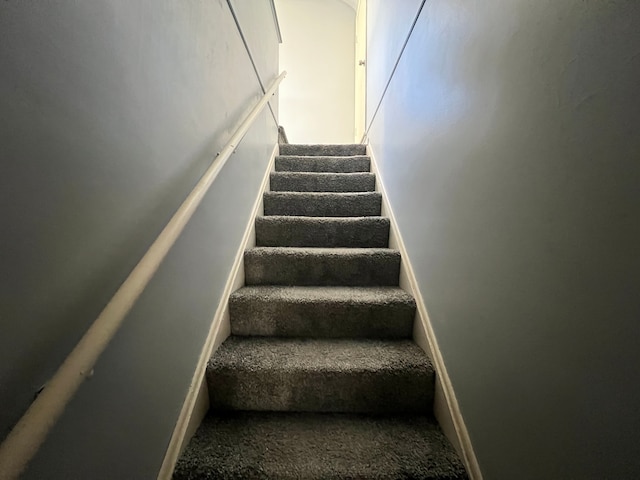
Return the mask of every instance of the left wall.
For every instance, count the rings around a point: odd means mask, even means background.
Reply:
[[[0,250],[0,440],[4,438],[29,405],[37,389],[47,381],[105,305],[261,94],[259,84],[225,0],[155,0],[92,2],[53,0],[0,3],[0,217],[3,221]],[[201,206],[95,368],[93,377],[84,383],[23,478],[155,479],[207,333],[277,137],[277,125],[268,109],[264,110],[218,177]],[[259,0],[249,14],[237,11],[243,30],[251,31],[252,53],[260,58],[259,71],[266,87],[277,77],[278,43],[269,1]]]

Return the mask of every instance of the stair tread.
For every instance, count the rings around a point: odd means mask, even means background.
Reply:
[[[354,414],[245,412],[239,412],[222,415],[208,414],[177,464],[174,476],[174,480],[194,480],[202,478],[242,479],[338,479],[351,478],[388,480],[402,478],[429,480],[462,480],[468,478],[459,459],[434,420],[428,416],[374,416]]]
[[[383,248],[388,246],[390,222],[388,218],[376,216],[366,217],[317,217],[275,215],[256,217],[256,246],[309,247],[374,247]]]
[[[285,155],[281,154],[276,156],[276,159],[281,158],[294,159],[292,158],[321,160],[330,159],[337,159],[341,160],[354,159],[369,159],[371,156],[363,154],[353,155],[315,155],[293,154],[289,154]]]
[[[266,196],[300,197],[319,198],[338,198],[361,197],[381,197],[381,193],[372,191],[362,192],[309,192],[287,191],[270,191],[263,194]]]
[[[298,154],[316,156],[314,155],[320,156],[329,155],[333,156],[352,155],[364,155],[366,152],[366,146],[361,144],[282,144],[280,147],[280,155],[294,155]]]
[[[341,156],[320,156],[298,155],[281,155],[276,157],[275,164],[275,172],[320,172],[339,173],[362,172],[370,172],[371,167],[370,158],[365,155]]]
[[[265,216],[257,216],[256,220],[267,222],[281,222],[294,223],[298,222],[307,223],[332,223],[350,225],[348,224],[363,223],[389,223],[389,218],[381,216],[336,217],[324,216],[325,217],[319,216],[314,217],[295,215],[267,215]]]
[[[287,192],[373,192],[375,189],[375,175],[370,173],[363,172],[357,173],[334,173],[322,172],[318,173],[310,172],[275,172],[270,175],[270,187],[271,191]]]
[[[285,300],[289,302],[300,303],[313,303],[317,302],[330,303],[345,303],[388,304],[394,302],[414,304],[414,299],[410,294],[398,287],[351,287],[329,286],[312,286],[308,287],[296,286],[245,286],[231,294],[232,298],[244,297],[257,298],[267,301]]]
[[[311,172],[303,171],[299,172],[293,171],[275,171],[270,174],[272,177],[295,178],[342,178],[346,179],[351,178],[374,178],[376,174],[369,172]]]
[[[416,305],[412,296],[398,287],[297,287],[275,286],[248,286],[238,290],[231,295],[229,304],[230,312],[231,330],[234,335],[297,337],[330,338],[411,338]]]
[[[275,215],[348,217],[381,216],[381,193],[375,192],[264,192],[264,214],[268,216]]]
[[[299,256],[304,255],[343,256],[368,256],[387,255],[400,256],[398,249],[384,248],[348,248],[340,247],[336,248],[320,247],[254,247],[245,251],[245,253],[264,255],[282,255]]]
[[[250,285],[363,286],[398,286],[401,258],[398,250],[386,248],[335,248],[313,247],[256,247],[245,251],[245,283]]]
[[[336,372],[345,371],[355,372],[403,371],[414,370],[433,372],[433,367],[428,357],[412,340],[342,339],[311,339],[268,337],[245,337],[231,336],[221,346],[209,362],[209,367],[215,369],[289,371],[307,371]]]
[[[369,413],[414,413],[425,414],[432,411],[435,382],[435,372],[427,355],[412,340],[346,339],[282,337],[230,336],[220,347],[209,361],[206,376],[209,387],[211,409],[216,410]]]
[[[375,190],[375,174],[368,172],[351,172],[347,173],[327,172],[273,172],[270,176],[270,187],[271,191],[289,192],[371,192]]]

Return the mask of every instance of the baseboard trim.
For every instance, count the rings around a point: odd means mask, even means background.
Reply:
[[[382,215],[390,218],[390,237],[389,246],[400,251],[402,259],[400,277],[400,287],[413,295],[417,305],[417,309],[413,335],[414,340],[431,358],[436,371],[436,384],[434,404],[434,414],[446,436],[462,458],[472,480],[482,480],[482,474],[462,415],[432,327],[424,301],[411,265],[410,259],[398,228],[397,222],[389,202],[371,145],[367,145],[367,154],[371,159],[371,171],[376,174],[376,189],[382,196]]]
[[[255,246],[255,218],[263,213],[263,193],[268,188],[270,175],[274,168],[275,158],[280,150],[277,143],[273,150],[243,236],[217,309],[212,320],[209,332],[200,356],[180,413],[177,421],[158,475],[158,480],[170,480],[172,476],[177,460],[204,418],[209,408],[209,398],[205,378],[206,367],[209,359],[214,352],[229,335],[231,331],[229,317],[228,303],[230,294],[244,285],[244,253],[246,249]]]

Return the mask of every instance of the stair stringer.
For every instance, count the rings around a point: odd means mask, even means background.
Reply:
[[[171,480],[175,466],[179,457],[202,422],[210,407],[209,395],[205,376],[208,361],[221,344],[230,336],[231,331],[229,311],[229,298],[232,293],[245,285],[244,254],[246,250],[255,247],[256,243],[255,226],[255,218],[264,214],[263,196],[268,189],[270,176],[275,169],[275,159],[279,152],[279,144],[275,144],[253,207],[247,220],[247,224],[217,308],[210,325],[209,331],[202,350],[180,413],[173,432],[157,480]]]
[[[380,193],[382,197],[382,204],[381,215],[390,219],[389,248],[400,250],[401,260],[399,286],[414,297],[416,304],[416,314],[413,331],[413,340],[431,359],[436,372],[436,379],[434,403],[434,414],[444,434],[463,460],[468,473],[472,480],[482,480],[482,474],[452,385],[437,342],[425,304],[412,268],[409,256],[399,231],[398,225],[389,201],[373,150],[371,145],[367,144],[366,153],[371,159],[371,171],[376,177],[375,191]]]

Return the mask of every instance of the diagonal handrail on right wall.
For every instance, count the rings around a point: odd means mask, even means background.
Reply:
[[[381,95],[368,126],[366,128],[360,143],[363,144],[367,143],[369,131],[373,124],[392,80],[409,41],[411,37],[426,2],[426,0],[422,0],[402,47],[400,52],[397,58]]]

